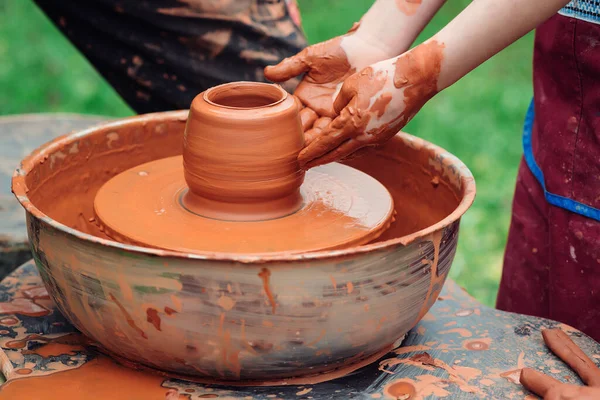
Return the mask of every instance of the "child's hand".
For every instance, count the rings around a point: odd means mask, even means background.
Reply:
[[[381,144],[395,135],[420,109],[426,102],[438,92],[437,82],[442,63],[444,46],[434,41],[429,41],[398,57],[376,63],[350,76],[345,80],[341,89],[334,102],[334,109],[339,115],[312,140],[299,156],[299,163],[308,168],[342,159],[359,149],[366,146]]]
[[[265,67],[265,77],[274,82],[282,82],[304,73],[306,74],[294,93],[306,107],[300,112],[307,143],[320,133],[320,127],[326,126],[336,114],[333,108],[333,100],[343,81],[357,71],[374,62],[387,59],[391,55],[373,44],[366,41],[352,31],[347,34],[309,47],[294,56],[285,59],[277,65]]]

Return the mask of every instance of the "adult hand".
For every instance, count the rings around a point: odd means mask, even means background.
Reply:
[[[542,334],[545,342],[552,352],[572,368],[580,377],[587,386],[579,386],[563,383],[551,377],[544,374],[528,368],[522,370],[520,378],[520,382],[529,390],[546,400],[587,400],[600,399],[600,370],[592,360],[560,329],[553,329],[551,330],[544,330]]]
[[[349,33],[306,48],[295,56],[287,58],[275,66],[269,66],[264,69],[265,77],[274,82],[282,82],[306,73],[294,94],[298,97],[305,107],[300,114],[307,144],[313,141],[320,133],[323,127],[327,126],[331,120],[336,114],[333,108],[333,99],[343,81],[357,71],[372,63],[389,58],[391,54],[378,43],[374,43],[358,34],[354,28]]]
[[[435,41],[428,41],[395,58],[385,60],[369,66],[346,78],[333,104],[337,117],[315,137],[308,144],[301,152],[298,159],[301,165],[308,168],[342,159],[363,147],[381,144],[395,135],[421,108],[426,102],[438,92],[438,78],[441,68],[444,46]]]

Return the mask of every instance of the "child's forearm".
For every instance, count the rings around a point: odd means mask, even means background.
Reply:
[[[377,0],[363,17],[355,33],[369,43],[377,43],[381,45],[381,49],[391,56],[398,55],[408,50],[417,37],[445,2],[447,0]]]
[[[438,90],[442,90],[448,87],[482,63],[533,29],[553,15],[570,1],[568,0],[474,0],[469,6],[436,35],[431,39],[443,47],[443,55],[440,74],[437,82]]]

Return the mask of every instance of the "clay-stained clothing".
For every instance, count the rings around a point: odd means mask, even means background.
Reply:
[[[501,285],[497,304],[500,309],[558,320],[581,330],[595,339],[600,341],[600,222],[593,217],[593,209],[600,210],[600,24],[591,22],[592,15],[583,9],[580,18],[562,15],[556,15],[540,26],[536,33],[534,56],[534,105],[535,115],[532,121],[530,154],[525,146],[525,159],[534,160],[542,174],[547,193],[525,161],[521,163],[517,181],[512,217]],[[550,197],[561,199],[565,205],[587,206],[590,210],[590,217],[550,203]],[[567,8],[565,13],[576,14]]]
[[[194,96],[207,88],[226,82],[243,80],[264,82],[263,68],[301,51],[307,43],[300,26],[299,13],[294,0],[34,0],[38,5],[136,112],[141,113],[188,108]],[[291,81],[286,88],[292,92],[297,82]]]

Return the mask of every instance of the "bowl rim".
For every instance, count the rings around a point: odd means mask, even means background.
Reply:
[[[288,99],[289,95],[280,85],[261,82],[243,81],[236,81],[222,84],[209,88],[196,98],[198,98],[208,105],[218,109],[245,111],[260,111],[264,109],[274,108]],[[223,105],[210,98],[211,95],[226,88],[258,88],[258,87],[274,89],[279,93],[280,97],[276,100],[268,104],[257,106],[244,107]]]
[[[144,114],[101,122],[84,129],[60,136],[40,146],[21,161],[20,165],[13,173],[11,189],[16,198],[27,213],[60,232],[86,242],[104,246],[110,249],[142,255],[176,259],[236,262],[243,264],[286,262],[297,262],[349,257],[388,249],[398,246],[406,246],[416,240],[427,236],[457,222],[472,205],[476,194],[476,185],[472,173],[462,161],[444,149],[425,140],[401,131],[396,134],[404,142],[415,148],[424,147],[438,155],[443,159],[450,159],[461,183],[463,195],[457,207],[443,219],[423,229],[404,236],[370,244],[334,250],[325,250],[303,253],[287,253],[283,252],[243,254],[201,251],[192,253],[185,253],[168,250],[150,248],[126,244],[85,233],[54,220],[40,210],[32,203],[27,194],[29,190],[25,180],[27,175],[41,159],[73,142],[95,133],[100,129],[115,129],[141,122],[186,122],[189,110],[178,110]]]

